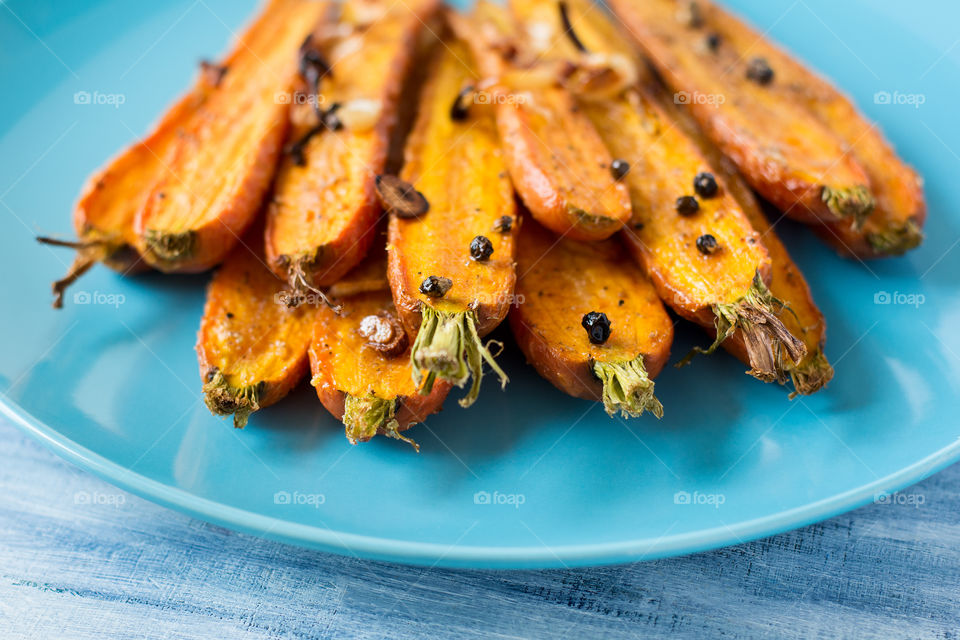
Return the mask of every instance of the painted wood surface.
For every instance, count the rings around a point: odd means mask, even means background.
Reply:
[[[604,568],[539,571],[458,571],[409,567],[309,551],[240,534],[190,518],[132,496],[64,462],[0,418],[0,636],[6,640],[49,638],[432,638],[758,638],[960,638],[960,464],[878,504],[791,533],[695,556]]]

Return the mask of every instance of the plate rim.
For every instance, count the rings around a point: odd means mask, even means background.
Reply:
[[[888,475],[844,492],[806,504],[731,525],[679,534],[612,542],[554,546],[519,546],[501,547],[419,542],[342,532],[334,529],[296,523],[224,504],[158,481],[106,458],[69,438],[19,405],[3,393],[0,398],[0,412],[22,431],[62,458],[120,488],[149,501],[201,520],[255,536],[299,547],[365,559],[431,567],[470,569],[558,569],[623,564],[681,556],[732,546],[775,535],[826,520],[875,501],[878,495],[897,492],[926,478],[960,460],[960,439]]]

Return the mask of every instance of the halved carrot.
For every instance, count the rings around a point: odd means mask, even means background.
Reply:
[[[870,178],[839,136],[809,111],[801,101],[788,99],[775,88],[788,81],[778,75],[779,70],[753,48],[761,36],[736,41],[717,18],[715,8],[705,0],[610,0],[612,8],[675,94],[675,100],[688,105],[707,136],[733,161],[754,188],[789,216],[808,223],[834,222],[858,228],[874,207]]]
[[[73,221],[78,238],[76,242],[43,237],[37,239],[43,243],[77,249],[77,256],[65,277],[53,283],[54,307],[61,308],[65,289],[95,264],[101,262],[123,274],[135,273],[150,268],[137,250],[138,240],[134,227],[137,214],[145,205],[154,185],[166,175],[171,153],[183,132],[191,128],[200,108],[216,90],[228,67],[204,63],[196,84],[167,111],[149,134],[126,149],[88,179],[74,210]],[[261,30],[273,28],[274,19],[270,14],[273,4],[269,4],[247,31],[242,41],[253,40]]]
[[[367,441],[378,434],[406,441],[419,450],[415,442],[400,433],[439,410],[450,388],[446,382],[435,384],[429,395],[421,395],[410,375],[410,340],[398,318],[386,279],[386,261],[381,251],[377,251],[332,288],[328,294],[345,309],[340,315],[326,305],[318,309],[309,353],[313,384],[322,403],[332,415],[344,422],[347,439],[353,444]],[[379,280],[381,286],[376,290],[371,285]],[[343,295],[335,295],[336,288],[344,291]]]
[[[716,340],[706,352],[711,352],[728,339],[744,343],[749,356],[750,374],[764,381],[786,380],[788,360],[799,361],[805,349],[777,317],[782,305],[766,289],[771,277],[771,258],[745,215],[718,178],[715,192],[706,198],[696,190],[695,180],[712,169],[694,142],[676,127],[655,100],[638,88],[629,88],[607,99],[581,99],[582,107],[614,154],[630,192],[634,217],[623,233],[629,249],[648,274],[664,302],[682,316],[716,333]],[[592,64],[591,56],[603,64],[623,55],[624,43],[599,12],[586,2],[564,2],[563,12],[539,10],[523,0],[513,1],[513,12],[529,32],[535,20],[543,31],[567,30],[567,36],[555,42],[554,55],[566,55],[573,66]]]
[[[459,36],[471,45],[479,70],[484,77],[473,100],[493,104],[506,160],[515,188],[534,217],[547,227],[581,241],[606,239],[618,231],[630,216],[629,196],[625,188],[614,180],[610,170],[612,157],[590,121],[579,111],[573,98],[550,70],[536,69],[535,60],[541,54],[516,32],[509,28],[509,18],[504,9],[481,1],[471,18],[453,16],[451,20]]]
[[[637,266],[633,265],[617,238],[597,243],[583,243],[553,236],[530,218],[524,218],[517,255],[517,302],[509,317],[513,333],[526,358],[544,378],[569,395],[603,402],[607,413],[612,416],[619,412],[625,417],[636,417],[647,411],[662,418],[662,406],[655,397],[653,380],[668,360],[673,336],[673,324],[650,281]],[[603,313],[609,327],[608,338],[598,345],[582,324],[591,312]]]
[[[827,242],[835,247],[839,253],[864,258],[898,255],[919,245],[922,241],[922,229],[926,214],[922,180],[896,153],[877,126],[862,115],[850,99],[820,75],[812,71],[775,44],[764,38],[748,24],[716,5],[704,4],[710,23],[722,34],[718,50],[725,49],[725,43],[735,51],[750,51],[751,55],[766,58],[779,80],[769,87],[780,94],[784,100],[804,105],[847,145],[851,156],[862,166],[869,178],[876,205],[860,231],[840,222],[813,228]]]
[[[221,67],[224,71],[208,98],[200,105],[187,126],[178,131],[178,137],[165,162],[163,175],[155,184],[134,222],[138,250],[152,267],[168,272],[199,272],[218,264],[236,243],[260,209],[265,194],[274,175],[288,121],[287,106],[282,97],[288,93],[296,73],[298,45],[317,25],[330,3],[305,0],[272,0],[261,18],[239,42]]]
[[[318,81],[319,87],[301,87],[310,100],[291,106],[295,125],[291,135],[294,154],[283,161],[275,184],[273,200],[268,212],[267,255],[271,268],[299,294],[335,283],[363,259],[373,239],[380,210],[373,181],[384,170],[391,133],[396,123],[401,91],[420,36],[438,7],[438,0],[419,0],[399,3],[385,0],[361,3],[344,3],[335,36],[315,44],[324,50],[314,52],[327,60],[328,72]]]
[[[487,109],[470,107],[461,112],[455,109],[461,90],[473,80],[470,52],[461,41],[450,39],[434,59],[420,102],[419,114],[406,145],[402,181],[386,177],[380,181],[391,213],[389,228],[389,278],[397,309],[410,334],[417,334],[411,357],[414,379],[427,394],[437,377],[462,387],[472,377],[472,386],[460,404],[468,407],[478,396],[484,359],[495,370],[505,386],[507,378],[480,339],[500,323],[508,312],[515,284],[513,224],[516,212],[514,196],[492,114]],[[402,199],[405,193],[414,201],[424,198],[419,210],[408,210]]]
[[[784,361],[784,367],[789,374],[794,388],[794,394],[809,395],[821,389],[832,379],[834,371],[824,353],[826,334],[826,322],[815,302],[806,280],[764,214],[754,194],[733,165],[703,134],[686,108],[674,106],[661,91],[653,90],[665,112],[671,116],[675,124],[692,140],[696,142],[715,173],[721,176],[728,190],[758,233],[771,258],[772,276],[769,288],[772,295],[787,306],[777,315],[790,333],[802,340],[807,352],[798,363]],[[723,347],[749,365],[749,355],[742,340],[727,340]]]
[[[292,309],[281,303],[277,293],[281,283],[264,262],[262,225],[255,225],[214,274],[209,286],[196,347],[206,404],[214,414],[234,416],[234,425],[242,429],[251,413],[279,401],[306,375],[308,367],[307,352],[313,329],[313,312],[307,307]]]

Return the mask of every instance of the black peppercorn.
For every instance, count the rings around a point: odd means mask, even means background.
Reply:
[[[593,344],[599,345],[603,344],[608,340],[611,330],[611,324],[606,314],[601,312],[591,311],[583,316],[581,324],[587,332],[589,340]]]
[[[696,246],[700,252],[706,255],[710,255],[716,252],[720,248],[715,237],[710,234],[702,234],[696,241]]]
[[[706,41],[707,46],[710,51],[717,51],[722,41],[722,39],[720,35],[716,33],[712,33],[707,36]]]
[[[486,237],[481,235],[476,237],[471,241],[470,248],[470,257],[476,261],[487,261],[493,253],[494,250],[491,241]]]
[[[505,215],[497,219],[493,226],[493,231],[500,233],[508,233],[511,231],[513,223],[513,217]]]
[[[615,159],[611,164],[611,172],[615,180],[620,181],[626,176],[630,169],[630,164],[621,159]]]
[[[451,279],[443,277],[439,277],[431,275],[424,279],[419,288],[420,292],[429,297],[436,298],[441,298],[449,291],[453,284]]]
[[[765,58],[759,57],[752,59],[748,64],[746,74],[747,78],[761,85],[769,85],[772,81],[774,77],[774,72]]]
[[[714,176],[708,172],[699,172],[694,179],[694,188],[697,194],[703,198],[712,198],[718,193],[718,185]]]
[[[676,212],[683,216],[693,216],[699,209],[699,204],[697,200],[694,196],[685,195],[680,197],[676,201]]]

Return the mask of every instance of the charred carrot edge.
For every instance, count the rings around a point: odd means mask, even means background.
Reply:
[[[409,376],[408,366],[410,350],[409,340],[400,322],[395,317],[396,311],[384,276],[378,289],[371,287],[375,272],[386,275],[386,262],[382,252],[377,252],[340,281],[347,294],[337,300],[345,309],[344,314],[337,314],[327,307],[318,308],[309,355],[313,375],[311,381],[321,401],[328,411],[343,422],[347,439],[352,444],[368,441],[379,434],[406,442],[419,451],[418,444],[401,433],[440,409],[450,388],[449,384],[438,384],[428,396],[421,395]],[[372,344],[373,338],[362,333],[363,325],[373,315],[391,327],[390,336],[377,332],[378,345]],[[364,283],[359,287],[350,286],[352,282]]]
[[[150,265],[164,272],[197,272],[206,270],[223,260],[258,213],[274,175],[288,121],[287,105],[278,97],[288,92],[296,73],[298,44],[317,26],[330,4],[305,0],[272,0],[259,19],[238,43],[221,68],[225,69],[194,117],[180,132],[165,162],[165,171],[154,184],[134,220],[137,248]]]
[[[560,80],[563,71],[529,47],[529,43],[511,27],[507,11],[488,2],[479,2],[472,16],[451,15],[450,21],[456,34],[469,45],[483,77],[478,87],[493,106],[502,146],[513,184],[528,210],[545,226],[576,239],[592,241],[605,239],[617,232],[630,217],[630,207],[628,191],[611,176],[610,169],[613,158],[590,121],[577,108],[574,98]]]
[[[796,99],[788,99],[776,90],[785,80],[779,77],[779,70],[763,57],[755,55],[753,47],[760,36],[738,43],[717,20],[713,5],[706,0],[691,0],[682,7],[671,0],[611,0],[610,6],[673,91],[687,94],[692,112],[708,136],[738,167],[753,187],[790,216],[808,224],[835,223],[860,228],[875,206],[868,173],[848,152],[843,140]],[[710,101],[711,96],[724,96],[723,102]],[[780,131],[790,131],[790,137],[782,135]]]
[[[288,309],[277,296],[279,282],[264,263],[262,253],[262,227],[258,225],[244,237],[244,244],[238,245],[214,275],[209,285],[196,347],[203,385],[204,402],[213,414],[224,416],[232,415],[235,428],[244,428],[251,414],[282,399],[305,375],[308,369],[307,350],[312,331],[312,318],[307,309]],[[275,350],[278,340],[286,346],[282,354]]]
[[[770,87],[788,99],[800,102],[850,146],[850,153],[863,167],[869,177],[876,206],[860,230],[851,229],[847,224],[835,223],[813,228],[815,232],[842,255],[869,258],[900,255],[920,245],[923,238],[922,229],[926,214],[922,180],[898,155],[877,127],[861,113],[848,96],[775,44],[761,37],[753,27],[718,5],[703,3],[708,9],[711,21],[719,27],[727,38],[749,47],[753,54],[765,57],[783,81]]]
[[[478,397],[485,361],[506,385],[508,379],[481,338],[495,328],[507,314],[515,283],[513,223],[516,215],[516,205],[492,114],[486,109],[471,107],[461,114],[450,112],[465,85],[473,81],[470,52],[461,40],[449,39],[433,60],[420,101],[419,113],[406,145],[405,162],[399,179],[391,178],[393,197],[402,192],[421,205],[410,211],[404,201],[385,203],[390,210],[388,274],[399,314],[410,333],[417,333],[411,354],[412,378],[426,394],[438,379],[463,387],[471,378],[473,382],[459,404],[466,408]]]
[[[664,408],[654,395],[655,386],[653,380],[668,360],[673,334],[673,324],[663,307],[652,284],[638,266],[631,264],[618,239],[588,244],[553,236],[529,218],[525,218],[521,232],[518,259],[517,305],[508,317],[518,345],[539,374],[560,390],[572,396],[602,401],[609,416],[637,417],[647,411],[660,418]],[[585,322],[592,312],[599,314],[594,319],[607,334],[599,345],[590,339]]]
[[[623,159],[639,165],[623,175],[634,202],[634,222],[623,234],[633,255],[647,271],[663,299],[681,315],[715,332],[715,342],[707,349],[696,349],[680,363],[685,364],[695,353],[711,353],[728,338],[742,343],[751,369],[748,373],[764,382],[787,380],[787,365],[803,356],[807,348],[777,318],[783,306],[766,288],[771,276],[771,259],[748,218],[727,191],[721,178],[710,195],[700,197],[692,211],[679,212],[680,202],[671,198],[694,195],[694,178],[711,168],[695,141],[679,130],[655,97],[639,86],[623,90],[620,96],[598,101],[586,101],[583,106],[612,150]],[[566,21],[576,26],[578,40],[594,54],[619,54],[624,44],[600,12],[585,3],[575,0],[565,4]],[[706,238],[725,247],[719,254],[698,244]],[[522,0],[513,0],[516,13],[532,11]],[[567,45],[567,52],[575,65],[582,52]]]
[[[313,75],[309,79],[302,76],[298,92],[316,97],[317,104],[291,104],[291,113],[295,123],[286,146],[288,158],[282,161],[275,184],[273,202],[268,212],[267,241],[268,261],[276,274],[288,283],[295,299],[311,294],[323,296],[322,289],[336,283],[365,257],[372,243],[378,217],[381,213],[374,182],[387,162],[391,136],[397,125],[401,97],[410,89],[410,69],[421,41],[439,6],[439,0],[419,0],[402,4],[381,0],[354,12],[346,2],[342,7],[337,36],[304,44],[302,68]]]

